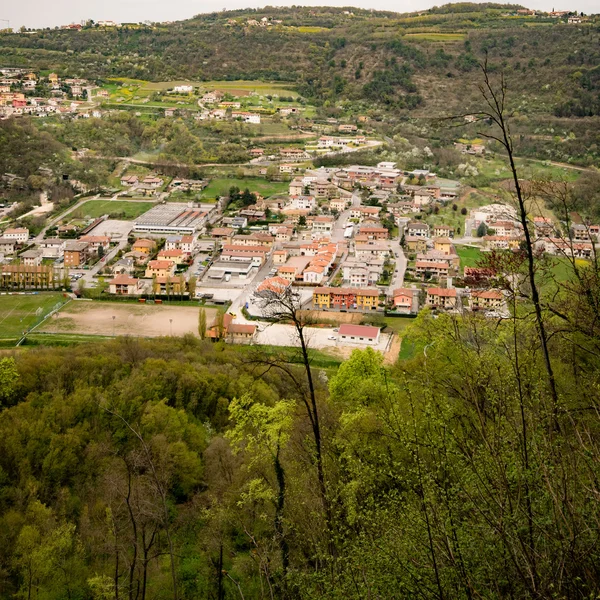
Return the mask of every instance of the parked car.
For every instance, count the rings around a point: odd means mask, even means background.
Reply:
[[[330,340],[335,340],[337,339],[336,336],[332,335],[330,337],[329,335],[327,339]]]

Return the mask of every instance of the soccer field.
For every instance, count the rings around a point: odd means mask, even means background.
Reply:
[[[0,295],[0,343],[8,346],[13,339],[15,343],[21,338],[23,333],[40,322],[54,307],[67,301],[62,293],[50,292],[49,293],[5,294]]]

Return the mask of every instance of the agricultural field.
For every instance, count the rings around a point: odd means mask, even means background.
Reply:
[[[50,293],[0,294],[0,345],[12,345],[19,340],[23,332],[33,327],[42,321],[42,319],[58,305],[66,301],[62,293],[48,292]]]
[[[457,245],[456,248],[457,253],[460,259],[460,267],[461,271],[464,267],[475,267],[481,256],[481,251],[479,248],[464,246]]]
[[[439,42],[453,42],[462,41],[466,37],[466,33],[450,33],[428,32],[421,32],[417,33],[408,33],[404,35],[404,37],[421,40]]]
[[[118,218],[126,220],[134,219],[151,209],[156,204],[152,202],[124,201],[100,200],[90,200],[79,207],[76,212],[85,217],[97,218],[107,214],[112,218]]]
[[[287,182],[271,182],[262,178],[235,179],[231,178],[218,178],[212,180],[206,188],[202,191],[201,199],[209,199],[228,194],[231,187],[236,186],[243,190],[247,188],[252,192],[256,192],[265,197],[280,193],[284,193],[288,191],[289,185]]]
[[[198,335],[198,322],[199,310],[198,306],[171,306],[123,303],[80,301],[82,302],[72,302],[57,314],[58,315],[39,329],[41,333],[80,335],[87,336],[91,335],[110,336],[126,335],[146,337]],[[209,324],[214,320],[217,309],[206,308],[207,321]]]
[[[289,85],[277,82],[250,81],[246,80],[222,81],[194,81],[176,80],[160,82],[152,82],[123,78],[111,79],[105,87],[111,94],[111,98],[121,96],[131,99],[135,96],[148,97],[154,92],[167,90],[179,85],[190,85],[200,88],[200,92],[218,90],[234,95],[246,96],[253,92],[259,95],[277,95],[297,97],[298,93],[294,90],[288,89]],[[174,96],[174,98],[182,98],[189,99],[193,96]]]

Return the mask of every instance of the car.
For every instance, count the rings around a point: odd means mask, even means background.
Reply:
[[[338,328],[334,328],[333,331],[337,333],[338,331],[339,333],[339,329]]]
[[[330,340],[335,340],[337,339],[336,336],[332,335],[330,337],[329,335],[327,339]]]

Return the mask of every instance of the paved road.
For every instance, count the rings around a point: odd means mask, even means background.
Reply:
[[[347,209],[339,214],[337,219],[334,225],[331,237],[332,241],[339,242],[345,240],[344,235],[345,227],[349,220],[352,207],[357,207],[361,205],[361,198],[358,190],[353,190],[351,206]]]
[[[402,248],[398,239],[394,239],[389,242],[392,251],[394,255],[393,259],[396,263],[395,272],[392,278],[392,280],[388,289],[388,296],[391,296],[392,292],[396,289],[403,287],[404,277],[407,266],[407,260]]]

